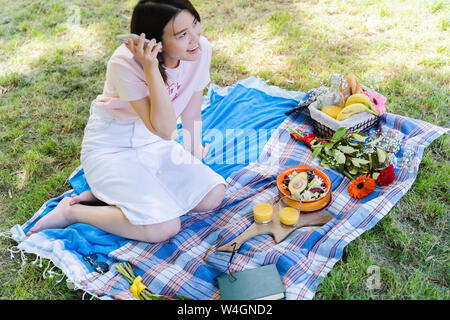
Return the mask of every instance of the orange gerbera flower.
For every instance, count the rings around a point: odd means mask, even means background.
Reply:
[[[376,184],[374,179],[370,177],[364,176],[360,176],[355,180],[353,180],[351,184],[348,187],[348,192],[351,196],[355,198],[360,199],[366,196],[372,192],[375,188]]]

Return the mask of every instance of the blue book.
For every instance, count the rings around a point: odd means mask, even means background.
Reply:
[[[230,274],[226,274],[222,275],[217,278],[219,288],[223,300],[277,300],[285,297],[285,289],[275,264],[263,266]]]

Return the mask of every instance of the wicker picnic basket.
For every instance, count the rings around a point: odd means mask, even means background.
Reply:
[[[308,108],[310,112],[310,115],[312,120],[315,133],[320,136],[325,138],[330,137],[334,134],[335,131],[341,127],[346,127],[350,131],[354,131],[359,130],[362,132],[366,131],[379,125],[380,117],[367,112],[363,112],[355,115],[343,121],[338,121],[319,110],[319,105],[317,101],[310,104]],[[361,86],[365,92],[368,88],[364,86]],[[376,94],[382,96],[377,91]]]

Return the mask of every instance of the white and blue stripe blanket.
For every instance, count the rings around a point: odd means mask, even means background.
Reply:
[[[312,125],[306,114],[300,113],[287,117],[283,114],[307,97],[305,93],[288,91],[267,84],[260,79],[252,77],[239,82],[235,86],[223,88],[212,85],[208,94],[204,98],[203,123],[204,141],[211,144],[210,153],[204,162],[226,178],[228,185],[226,196],[220,207],[210,213],[195,213],[182,216],[182,229],[176,236],[165,242],[155,244],[133,241],[109,234],[89,225],[76,224],[63,229],[46,230],[28,237],[24,236],[32,225],[55,207],[62,198],[89,189],[81,167],[77,168],[69,178],[72,188],[59,197],[45,202],[29,221],[11,228],[12,238],[16,240],[20,251],[37,255],[51,260],[75,287],[102,299],[134,299],[127,280],[115,270],[115,264],[126,261],[133,266],[135,274],[142,277],[142,282],[154,293],[171,296],[176,293],[195,299],[220,299],[216,278],[227,270],[230,253],[218,252],[217,248],[233,239],[252,224],[252,205],[260,201],[277,195],[276,176],[287,167],[299,164],[318,166],[317,158],[313,160],[311,149],[289,137],[289,128],[298,128],[306,132],[312,132]],[[340,258],[346,245],[380,221],[409,189],[415,180],[425,147],[448,130],[425,122],[386,113],[381,119],[382,131],[394,133],[401,138],[401,146],[392,159],[395,167],[395,181],[387,187],[377,187],[368,197],[358,200],[350,197],[347,191],[349,180],[334,170],[326,170],[332,181],[332,202],[328,210],[335,218],[322,227],[307,227],[298,229],[277,245],[269,235],[259,235],[245,242],[235,254],[229,271],[233,272],[268,264],[276,264],[286,290],[286,299],[312,299],[319,284]],[[100,273],[85,258],[93,254],[110,268],[108,272]],[[182,143],[182,136],[176,141]]]

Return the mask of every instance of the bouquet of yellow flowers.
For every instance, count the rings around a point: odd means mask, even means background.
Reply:
[[[190,300],[189,298],[176,294],[176,297],[160,295],[156,294],[150,292],[146,286],[142,283],[142,279],[140,276],[136,277],[135,276],[131,266],[129,263],[121,263],[116,266],[116,270],[126,278],[130,284],[130,290],[137,299],[142,300]]]

